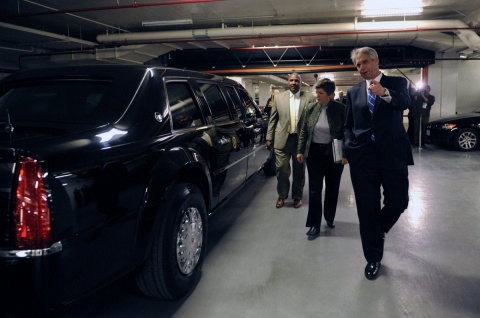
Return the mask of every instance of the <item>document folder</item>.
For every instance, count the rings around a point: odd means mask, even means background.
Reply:
[[[337,163],[341,163],[343,156],[343,140],[339,139],[334,139],[332,143],[333,152],[334,162]]]

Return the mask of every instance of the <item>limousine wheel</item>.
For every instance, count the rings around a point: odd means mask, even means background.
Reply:
[[[151,254],[137,280],[140,290],[147,295],[158,298],[169,299],[179,299],[189,292],[193,287],[199,276],[205,255],[207,230],[206,215],[206,206],[202,194],[198,188],[191,184],[179,183],[168,193],[166,204],[162,206],[161,211],[168,211],[156,226]]]

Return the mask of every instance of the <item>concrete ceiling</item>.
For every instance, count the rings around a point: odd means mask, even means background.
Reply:
[[[5,73],[27,68],[65,64],[101,63],[150,64],[161,63],[165,65],[233,75],[252,76],[259,74],[274,74],[280,78],[293,70],[303,72],[305,81],[314,81],[313,74],[321,72],[342,72],[345,84],[356,80],[348,54],[353,47],[372,46],[380,50],[384,67],[409,71],[433,63],[440,52],[454,57],[463,54],[470,58],[477,58],[480,47],[480,2],[470,0],[419,0],[423,6],[423,13],[415,16],[380,17],[368,18],[360,16],[364,0],[305,0],[299,1],[275,0],[176,0],[170,1],[128,0],[86,0],[78,1],[52,0],[1,0],[0,5],[0,65]],[[394,1],[377,1],[376,7],[389,2],[383,12],[391,12],[395,6]],[[409,3],[405,0],[397,3]]]

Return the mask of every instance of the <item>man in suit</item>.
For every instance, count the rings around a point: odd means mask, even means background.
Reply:
[[[414,117],[414,145],[417,147],[425,148],[426,131],[426,127],[429,121],[430,113],[431,108],[435,101],[435,97],[430,94],[431,89],[429,85],[427,85],[422,89],[417,90],[417,95],[414,104],[415,104]]]
[[[297,133],[300,131],[305,115],[304,108],[310,103],[315,101],[315,96],[306,94],[300,90],[302,81],[299,73],[291,73],[288,78],[288,82],[289,90],[276,95],[273,104],[268,125],[266,139],[266,147],[271,150],[273,148],[276,157],[277,187],[278,198],[276,202],[276,208],[283,207],[290,191],[290,177],[291,171],[293,171],[291,195],[294,200],[294,207],[298,208],[302,206],[302,199],[305,180],[305,163],[299,163],[296,159],[296,153],[298,141]]]
[[[350,88],[347,93],[346,111],[347,115],[344,131],[345,135],[345,155],[350,165],[351,180],[354,190],[360,226],[360,232],[363,250],[367,263],[364,271],[366,278],[372,280],[376,278],[379,272],[383,255],[385,235],[393,226],[407,207],[409,199],[408,194],[409,183],[408,176],[408,165],[413,165],[413,158],[410,144],[403,123],[403,112],[409,106],[410,100],[407,85],[405,78],[383,75],[379,68],[379,60],[377,52],[368,46],[352,50],[351,58],[359,73],[365,80]],[[383,207],[381,207],[381,188],[383,188]]]
[[[346,96],[345,96],[343,91],[339,91],[338,95],[339,97],[334,100],[337,101],[341,103],[346,104]]]

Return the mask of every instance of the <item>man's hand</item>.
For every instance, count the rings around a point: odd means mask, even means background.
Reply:
[[[383,96],[385,92],[385,88],[377,81],[373,79],[372,79],[370,83],[371,83],[368,89],[372,91],[372,93],[376,96]]]
[[[303,163],[304,159],[304,155],[300,153],[299,152],[296,156],[297,160],[299,163]]]
[[[266,147],[268,150],[272,150],[273,149],[273,145],[272,141],[268,140],[266,140]]]

